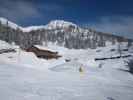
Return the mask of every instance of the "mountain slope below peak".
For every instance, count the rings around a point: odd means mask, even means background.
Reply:
[[[20,29],[24,32],[28,32],[35,31],[40,29],[44,29],[46,27],[43,25],[39,25],[41,26],[35,26],[23,27]]]
[[[1,17],[0,18],[0,22],[1,24],[9,27],[15,29],[19,28],[21,27],[16,24],[12,22],[5,18]]]

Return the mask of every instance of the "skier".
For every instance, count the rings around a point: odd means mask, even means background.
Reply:
[[[79,72],[82,73],[83,71],[82,67],[79,67]]]

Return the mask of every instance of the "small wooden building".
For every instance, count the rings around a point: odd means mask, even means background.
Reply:
[[[37,57],[47,59],[47,60],[50,59],[57,59],[61,57],[58,53],[59,52],[53,52],[49,50],[40,49],[34,46],[32,46],[27,49],[25,50],[28,52],[33,52]]]

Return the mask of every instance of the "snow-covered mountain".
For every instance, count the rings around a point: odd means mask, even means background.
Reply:
[[[24,32],[28,32],[42,29],[60,29],[58,28],[62,29],[61,28],[63,29],[68,28],[72,26],[76,28],[77,27],[79,27],[77,25],[72,23],[73,22],[69,22],[62,20],[55,20],[51,21],[46,25],[33,26],[23,27],[20,26],[12,22],[5,18],[1,17],[0,16],[0,20],[1,24],[9,27],[15,29],[19,28],[20,29]]]
[[[53,29],[62,28],[62,29],[67,28],[73,26],[73,27],[77,27],[77,25],[70,22],[69,22],[62,20],[53,20],[55,21],[51,21],[48,25],[45,26],[49,29]]]
[[[51,30],[56,29],[65,29],[71,27],[76,27],[74,28],[79,27],[77,25],[70,22],[69,22],[62,20],[52,20],[54,21],[50,21],[47,25],[33,26],[25,27],[21,28],[23,32],[28,32],[42,29],[47,29]]]
[[[41,26],[35,26],[23,27],[20,29],[24,32],[29,32],[38,30],[43,29],[46,27],[43,25],[39,25]]]
[[[12,22],[11,22],[4,18],[0,18],[1,25],[0,35],[0,39],[9,42],[14,42],[19,45],[20,45],[25,48],[35,44],[41,44],[44,42],[52,42],[52,43],[64,46],[68,48],[82,49],[91,48],[95,48],[99,46],[102,47],[106,46],[108,42],[114,44],[117,42],[131,42],[132,40],[122,37],[111,34],[99,32],[94,30],[82,28],[77,25],[73,23],[61,20],[55,20],[50,22],[46,25],[34,26],[26,27],[22,27],[17,25]],[[4,26],[8,26],[8,28],[6,27]]]
[[[16,24],[12,22],[5,18],[1,17],[0,16],[0,20],[1,24],[7,26],[7,25],[12,28],[15,29],[19,28],[21,27]]]

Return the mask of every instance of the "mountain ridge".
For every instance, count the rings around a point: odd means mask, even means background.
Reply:
[[[70,26],[71,25],[72,26],[79,27],[77,25],[71,22],[62,20],[53,20],[49,22],[49,23],[44,25],[40,25],[36,26],[37,25],[24,27],[17,25],[17,24],[13,22],[8,20],[8,19],[1,17],[0,16],[0,20],[1,24],[5,25],[8,24],[8,26],[14,29],[20,28],[18,29],[20,29],[24,32],[29,32],[33,30],[37,30],[45,28],[46,29],[51,29],[55,28],[53,29],[60,28],[65,28],[66,26],[66,28]]]
[[[43,42],[48,43],[46,42],[51,42],[69,48],[81,49],[92,48],[103,47],[107,45],[107,42],[109,42],[113,44],[121,42],[132,42],[133,40],[123,37],[112,34],[95,31],[96,30],[82,28],[75,24],[74,23],[61,20],[56,20],[52,21],[45,25],[37,26],[21,27],[16,24],[5,19],[0,18],[1,24],[2,24],[0,28],[0,39],[4,40],[8,42],[14,42],[17,44],[22,46],[22,48],[26,48],[32,45],[40,44],[39,45],[43,44]]]
[[[80,26],[75,24],[72,22],[67,21],[63,20],[58,20],[54,19],[56,20],[51,20],[48,24],[40,25],[36,25],[23,27],[11,21],[10,21],[7,19],[3,17],[0,17],[0,20],[1,24],[6,25],[8,21],[8,26],[16,30],[17,29],[19,29],[24,32],[29,32],[38,30],[43,29],[51,29],[62,28],[66,28],[70,26],[73,26],[77,28],[77,27],[81,29],[88,30],[94,30],[92,31],[103,33],[112,35],[117,36],[123,37],[128,39],[132,39],[131,38],[123,36],[116,34],[114,34],[110,32],[111,33],[107,32],[109,33],[105,32],[101,32],[94,29],[84,27],[80,27]]]

